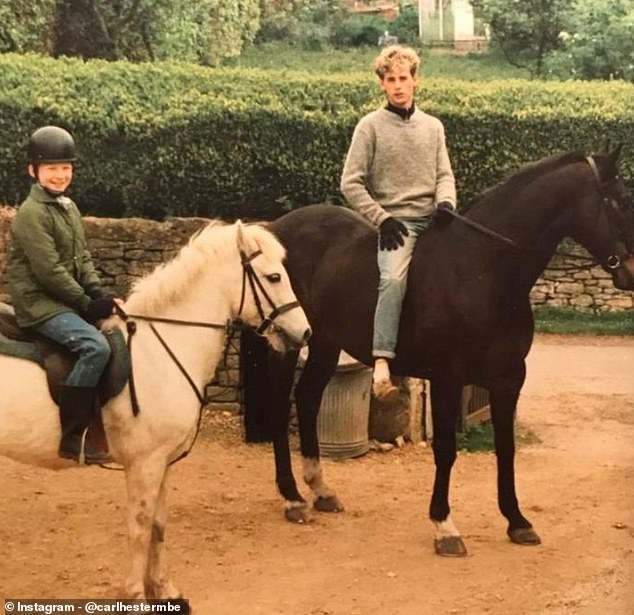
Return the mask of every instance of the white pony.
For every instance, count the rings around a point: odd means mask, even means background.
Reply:
[[[306,344],[311,332],[305,314],[296,302],[283,262],[285,250],[263,226],[238,223],[231,225],[212,223],[194,236],[175,258],[138,282],[123,308],[127,314],[139,317],[131,348],[135,395],[140,410],[137,416],[132,415],[130,385],[102,408],[103,420],[111,455],[125,470],[128,499],[127,517],[130,558],[130,567],[123,591],[128,598],[178,599],[182,596],[169,581],[164,546],[167,476],[170,463],[188,450],[196,437],[200,406],[198,393],[213,376],[225,343],[225,330],[221,327],[204,327],[203,323],[223,324],[236,317],[251,325],[258,326],[274,348],[281,351]],[[56,469],[76,467],[75,463],[60,459],[57,454],[61,432],[58,409],[50,397],[44,370],[37,363],[0,354],[0,455],[22,462]],[[104,328],[126,327],[119,317],[114,316],[104,323]]]

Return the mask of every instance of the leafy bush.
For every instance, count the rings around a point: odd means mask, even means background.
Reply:
[[[72,193],[86,214],[114,216],[139,216],[160,219],[168,215],[274,219],[288,208],[338,198],[340,172],[353,128],[361,115],[382,104],[383,99],[370,73],[329,75],[239,68],[207,68],[189,64],[106,62],[3,54],[0,58],[0,202],[17,203],[25,196],[29,183],[25,170],[25,144],[32,129],[49,122],[68,127],[78,139],[79,161]],[[518,80],[478,83],[429,78],[417,99],[420,107],[443,119],[461,201],[465,203],[527,162],[573,149],[592,149],[605,135],[617,140],[634,130],[634,85],[623,83],[540,83]],[[628,149],[621,166],[624,177],[634,177],[634,152]]]
[[[578,5],[570,24],[570,31],[564,32],[561,37],[563,50],[554,54],[549,58],[548,67],[559,76],[586,79],[625,79],[634,82],[634,0],[597,0],[591,3],[582,3]]]
[[[347,18],[339,22],[334,28],[331,36],[331,40],[334,45],[338,47],[347,47],[376,46],[380,36],[389,28],[390,24],[384,20],[360,15],[356,15]]]

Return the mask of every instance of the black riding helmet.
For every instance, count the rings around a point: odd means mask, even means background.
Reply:
[[[27,150],[28,162],[34,165],[45,163],[50,163],[73,162],[76,160],[76,150],[74,140],[70,133],[61,127],[53,126],[44,126],[34,131],[29,140]]]

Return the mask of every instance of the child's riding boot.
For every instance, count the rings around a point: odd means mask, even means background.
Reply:
[[[64,385],[61,390],[60,403],[60,415],[62,431],[62,436],[58,453],[60,457],[79,461],[82,447],[82,440],[84,440],[84,458],[85,464],[102,464],[111,462],[112,458],[105,452],[95,447],[88,439],[83,437],[97,410],[97,393],[95,387],[84,387]]]

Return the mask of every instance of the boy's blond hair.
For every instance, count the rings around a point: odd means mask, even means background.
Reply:
[[[397,66],[406,66],[413,78],[416,74],[420,63],[420,59],[415,50],[410,47],[399,45],[392,45],[384,48],[376,58],[374,62],[374,71],[380,79],[383,79],[387,73],[391,71]]]

